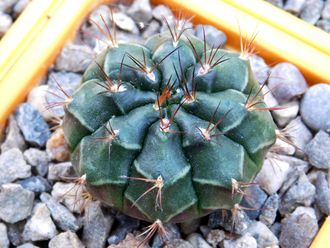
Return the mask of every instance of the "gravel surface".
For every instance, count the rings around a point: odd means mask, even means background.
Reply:
[[[94,37],[103,37],[88,19],[82,26],[75,40],[65,46],[47,76],[30,92],[27,102],[20,105],[10,118],[4,138],[0,143],[0,246],[5,248],[10,246],[27,248],[36,247],[117,247],[135,247],[143,240],[137,235],[144,230],[148,223],[128,217],[98,202],[83,198],[84,187],[75,184],[74,180],[77,176],[73,170],[68,151],[60,125],[64,110],[60,107],[45,111],[45,104],[61,100],[63,93],[58,86],[58,82],[68,95],[72,93],[79,83],[84,69],[106,45]],[[274,118],[279,127],[280,136],[290,140],[289,144],[279,139],[269,153],[260,172],[255,180],[256,184],[246,190],[247,198],[240,203],[247,209],[242,209],[233,217],[230,211],[216,211],[203,218],[186,223],[165,225],[169,238],[164,241],[157,234],[148,245],[139,247],[160,247],[201,248],[222,247],[226,248],[243,247],[249,248],[264,247],[280,247],[301,248],[308,247],[326,217],[330,212],[329,164],[330,158],[330,113],[329,97],[330,85],[318,84],[309,88],[303,76],[293,64],[281,63],[271,68],[267,66],[261,57],[254,55],[250,57],[252,67],[261,83],[267,81],[267,87],[271,90],[265,100],[269,107],[286,106],[283,111],[273,111]],[[170,19],[172,12],[165,6],[161,5],[154,8],[147,0],[138,0],[131,6],[117,5],[114,9],[117,28],[118,40],[124,42],[133,40],[142,43],[144,39],[155,33],[166,29],[161,17],[163,14]],[[204,26],[208,42],[225,45],[227,39],[225,34],[211,26]],[[0,1],[0,13],[14,13],[25,1]],[[294,9],[302,13],[301,0],[283,2],[279,0],[273,2],[279,6]],[[99,14],[108,14],[110,10],[108,6],[103,5],[94,10],[91,14],[95,21],[101,22]],[[195,32],[198,37],[202,35],[202,26],[198,25],[189,32]],[[329,8],[329,0],[324,5],[322,16],[327,17],[324,9]],[[111,25],[110,18],[105,18],[106,22]]]

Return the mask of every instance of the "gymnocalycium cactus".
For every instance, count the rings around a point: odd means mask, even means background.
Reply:
[[[204,40],[200,40],[189,33],[180,25],[171,28],[168,24],[169,31],[149,38],[144,45],[130,43],[126,44],[117,44],[113,39],[111,46],[92,63],[84,74],[81,86],[76,91],[67,105],[63,125],[66,138],[72,151],[72,161],[77,171],[85,178],[88,191],[96,198],[128,215],[151,222],[180,222],[202,216],[216,209],[233,209],[235,204],[239,203],[243,194],[240,186],[251,182],[260,169],[267,150],[276,141],[275,125],[264,102],[260,87],[251,70],[249,62],[244,51],[240,54],[208,46],[204,35]]]

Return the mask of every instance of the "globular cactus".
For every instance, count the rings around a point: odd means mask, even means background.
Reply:
[[[67,105],[63,125],[66,138],[72,150],[72,162],[79,174],[85,178],[88,191],[96,198],[128,215],[151,222],[180,222],[200,217],[217,209],[231,209],[239,203],[244,193],[240,186],[248,185],[260,169],[267,150],[276,141],[275,125],[263,100],[261,89],[252,72],[249,62],[244,53],[239,54],[216,47],[209,47],[205,39],[200,40],[186,31],[182,26],[176,26],[167,32],[150,37],[143,45],[130,43],[126,44],[118,44],[113,40],[112,45],[97,58],[90,66],[84,74],[81,86],[76,91]]]

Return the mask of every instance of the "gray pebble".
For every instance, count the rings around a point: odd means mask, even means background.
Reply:
[[[284,108],[283,109],[271,111],[274,118],[279,127],[283,127],[289,123],[292,120],[297,117],[299,110],[299,102],[297,101],[291,101],[280,106]]]
[[[142,35],[143,38],[146,39],[159,32],[160,27],[160,23],[158,21],[154,20],[152,20],[148,25],[144,31]]]
[[[254,221],[249,227],[247,231],[248,235],[249,234],[256,239],[258,248],[269,247],[273,247],[277,245],[278,245],[278,240],[276,236],[272,233],[266,225],[261,222],[257,221]]]
[[[287,0],[284,6],[284,9],[289,12],[293,14],[298,16],[300,12],[301,12],[305,5],[306,0]]]
[[[17,148],[21,150],[22,151],[26,149],[26,145],[24,139],[22,135],[15,119],[13,115],[11,115],[9,119],[9,123],[7,127],[5,137],[6,137],[4,142],[1,145],[1,152],[3,153],[8,150],[12,148]]]
[[[14,5],[13,9],[13,13],[15,17],[15,18],[23,12],[23,11],[32,0],[18,0],[16,4]]]
[[[317,168],[323,169],[327,169],[330,168],[330,149],[329,151],[330,143],[330,136],[325,132],[321,130],[314,137],[306,146],[305,150],[308,157],[310,163]]]
[[[83,248],[85,247],[78,237],[75,233],[70,231],[66,231],[59,234],[50,240],[48,247],[51,248],[61,248],[65,247],[76,248]]]
[[[306,0],[305,6],[300,14],[300,18],[313,25],[320,19],[321,13],[323,9],[324,5],[324,1],[322,0]]]
[[[270,229],[275,236],[276,236],[279,240],[281,231],[282,225],[282,224],[278,222],[275,222],[270,228]]]
[[[258,218],[259,214],[260,214],[260,210],[264,204],[267,198],[267,194],[263,191],[259,185],[251,185],[244,190],[244,193],[247,195],[242,199],[241,204],[242,206],[247,208],[254,209],[254,211],[246,211],[246,213],[251,220],[254,219]]]
[[[32,165],[33,166],[32,169],[36,169],[37,173],[42,176],[45,176],[48,170],[48,166],[49,158],[46,152],[38,149],[36,148],[29,148],[28,150],[24,151],[24,157],[28,164]]]
[[[127,12],[136,22],[148,23],[152,18],[152,11],[151,7],[150,2],[149,0],[135,0],[131,6],[129,8]]]
[[[21,130],[26,141],[35,146],[43,147],[50,136],[50,132],[47,124],[44,120],[39,112],[33,107],[27,103],[22,103],[16,111],[16,117],[17,123],[20,129]]]
[[[21,185],[24,188],[36,193],[39,193],[49,191],[51,190],[51,186],[48,181],[44,178],[40,176],[35,176],[22,180],[17,181],[17,183]]]
[[[226,35],[224,33],[213,26],[209,25],[197,25],[195,28],[195,34],[198,38],[202,40],[204,39],[203,34],[203,28],[204,26],[206,40],[207,44],[211,47],[217,48],[218,46],[223,47],[226,45],[227,39]]]
[[[102,27],[104,27],[104,23],[103,20],[105,21],[106,25],[108,25],[110,27],[112,22],[111,21],[111,10],[109,7],[109,6],[102,4],[93,10],[89,16],[89,21],[91,25],[96,25],[93,23],[96,23]]]
[[[279,202],[280,200],[278,195],[277,194],[273,194],[267,199],[261,211],[259,218],[259,220],[263,223],[268,227],[269,227],[273,224],[275,220],[277,215],[277,211],[279,207]]]
[[[283,0],[265,0],[268,2],[278,7],[283,8]]]
[[[62,50],[60,54],[57,58],[55,65],[55,69],[58,70],[62,71],[81,72],[85,71],[90,63],[92,62],[94,55],[94,54],[91,48],[85,45],[71,44],[67,44]]]
[[[13,22],[12,17],[8,14],[4,13],[0,11],[0,37],[1,37],[8,31],[11,26]]]
[[[268,78],[270,72],[270,68],[269,67],[265,62],[263,58],[254,54],[251,54],[253,55],[249,56],[249,60],[250,62],[251,68],[259,83],[259,84],[263,84]],[[266,97],[271,93],[270,91],[269,93],[264,96]],[[271,107],[270,105],[269,107]]]
[[[257,242],[255,238],[253,238],[250,234],[246,234],[234,240],[224,240],[223,244],[223,248],[257,248]]]
[[[288,190],[282,198],[282,199],[279,210],[282,215],[284,215],[294,210],[297,206],[301,205],[305,206],[309,206],[314,202],[315,194],[315,186],[309,182],[308,178],[307,177],[304,173],[301,173],[298,179]]]
[[[201,235],[197,233],[193,233],[189,235],[186,239],[193,247],[194,248],[212,248],[205,240],[202,236],[203,235]]]
[[[9,242],[8,236],[7,233],[7,229],[6,225],[0,222],[0,247],[3,248],[8,248],[10,243]]]
[[[44,203],[37,203],[33,209],[33,213],[31,217],[26,224],[24,228],[23,235],[24,240],[27,241],[37,241],[48,240],[54,237],[57,233],[56,227],[51,218],[50,215],[49,209],[47,207]]]
[[[326,20],[321,20],[316,23],[316,26],[322,29],[326,32],[330,33],[330,19]]]
[[[172,239],[174,240],[169,240],[164,247],[165,248],[193,248],[193,247],[189,242],[182,239]]]
[[[318,226],[316,217],[313,209],[309,208],[298,207],[291,215],[282,221],[282,228],[280,238],[280,246],[283,248],[308,248],[310,244],[318,230]]]
[[[211,244],[212,247],[218,247],[218,244],[220,247],[220,242],[222,242],[225,238],[225,232],[222,230],[216,229],[212,229],[214,230],[209,230],[211,231],[207,234],[206,239],[209,244]]]
[[[164,227],[166,231],[167,234],[165,238],[160,236],[158,232],[153,239],[152,246],[150,247],[155,248],[159,248],[163,247],[164,243],[165,243],[170,240],[174,239],[178,239],[181,238],[180,230],[179,229],[177,225],[173,223],[169,223],[171,224],[165,224]]]
[[[8,237],[10,241],[10,243],[14,245],[15,246],[17,246],[23,243],[24,242],[23,239],[22,235],[26,222],[24,219],[23,221],[17,222],[13,224],[7,224],[8,230],[7,229],[8,235]]]
[[[301,115],[303,120],[308,126],[314,130],[318,130],[322,129],[329,132],[330,130],[330,85],[326,84],[316,84],[308,89],[308,90],[302,99],[300,108]]]
[[[328,183],[324,174],[322,173],[318,173],[317,179],[316,182],[316,203],[321,212],[327,215],[330,215],[330,191]]]
[[[167,17],[173,16],[172,10],[167,7],[167,6],[160,4],[156,6],[152,9],[152,14],[155,19],[161,22],[163,21],[163,17],[169,18]]]
[[[17,0],[1,0],[0,3],[0,11],[6,12],[10,13],[13,6],[16,4]]]
[[[322,12],[322,19],[329,20],[330,20],[330,0],[326,0],[325,3],[325,5]]]
[[[15,184],[5,184],[0,187],[0,219],[1,219],[8,223],[13,223],[17,222],[26,218],[30,215],[32,210],[34,197],[34,193],[28,190],[24,189],[19,185]]]
[[[26,178],[31,176],[31,166],[26,164],[22,152],[17,148],[13,148],[5,152],[0,155],[0,185],[5,183],[9,183],[14,181],[17,179],[22,178]]]
[[[306,174],[310,167],[310,166],[307,161],[305,161],[301,159],[291,156],[282,155],[278,155],[278,159],[283,161],[289,163],[292,168],[295,169],[299,169],[300,171],[304,171]]]
[[[24,244],[23,244],[19,246],[16,247],[18,248],[39,248],[39,246],[36,246],[30,243],[26,243]]]
[[[138,28],[132,18],[124,13],[120,12],[118,12],[113,14],[114,21],[117,27],[122,30],[129,32],[133,34],[139,34],[139,32]],[[118,36],[117,37],[118,39]]]
[[[110,230],[115,219],[110,215],[104,215],[100,206],[100,202],[90,202],[87,206],[85,211],[83,231],[82,240],[85,245],[90,248],[95,248],[104,247]]]
[[[47,179],[53,181],[58,181],[63,180],[67,177],[73,177],[76,175],[73,169],[72,164],[71,162],[64,162],[62,163],[50,164],[49,167],[48,176],[47,174]]]
[[[291,100],[305,93],[308,88],[307,83],[303,76],[295,65],[288,63],[284,62],[278,64],[271,69],[271,73],[268,82],[268,86],[271,90],[276,99],[282,104]]]
[[[41,201],[45,203],[50,211],[52,217],[55,222],[62,230],[67,231],[67,230],[76,231],[80,229],[82,223],[66,208],[62,205],[55,201],[55,199],[50,196],[50,195],[46,193],[42,193],[40,196]]]

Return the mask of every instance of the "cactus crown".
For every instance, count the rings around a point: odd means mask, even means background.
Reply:
[[[134,44],[117,44],[105,50],[85,72],[81,85],[72,96],[72,101],[67,104],[63,125],[67,140],[72,150],[72,161],[77,171],[86,177],[86,187],[93,196],[131,216],[149,221],[178,222],[199,217],[217,209],[232,209],[240,200],[243,195],[237,185],[251,182],[261,167],[265,154],[275,140],[275,126],[260,94],[260,87],[253,74],[248,60],[233,52],[207,46],[205,36],[203,41],[190,34],[182,26],[177,26],[167,32],[150,37],[144,45]]]

